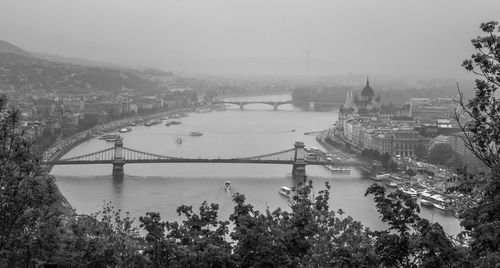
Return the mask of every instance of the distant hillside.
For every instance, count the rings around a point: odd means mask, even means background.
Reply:
[[[67,92],[89,92],[97,90],[112,91],[118,90],[123,87],[142,91],[147,90],[155,89],[159,86],[156,82],[152,81],[140,71],[88,66],[77,65],[66,63],[53,62],[38,58],[0,52],[0,88],[13,88],[17,90],[37,90],[41,89],[62,91]]]
[[[93,60],[63,56],[44,53],[31,51],[30,53],[35,56],[49,61],[64,63],[68,63],[77,65],[81,65],[97,67],[122,68],[129,68],[131,67],[127,67],[117,64],[110,63]]]
[[[26,56],[27,57],[31,57],[32,55],[26,51],[8,42],[0,40],[0,52],[6,53],[10,53],[18,55]]]

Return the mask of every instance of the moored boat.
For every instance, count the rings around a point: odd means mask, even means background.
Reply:
[[[180,145],[181,143],[182,145],[183,141],[181,138],[177,138],[176,141],[176,143]]]
[[[444,205],[439,203],[434,203],[434,202],[432,203],[434,207],[441,210],[446,211],[447,209]]]
[[[161,123],[162,121],[158,119],[159,120],[152,120],[145,122],[145,124],[143,125],[147,126],[151,126],[156,125]]]
[[[129,127],[125,128],[123,128],[118,131],[122,133],[130,132],[132,129]]]
[[[398,185],[396,182],[392,181],[388,183],[385,184],[389,187],[395,188],[399,186]]]
[[[337,167],[330,165],[324,165],[326,168],[335,173],[341,173],[350,174],[351,170],[348,168],[341,167]]]
[[[408,194],[413,197],[416,197],[418,193],[415,189],[411,188],[403,187],[405,188],[400,188],[398,189],[404,193]]]
[[[422,198],[420,201],[420,205],[423,206],[429,207],[433,207],[435,205],[432,202],[426,199]]]
[[[371,179],[376,181],[380,181],[384,179],[389,178],[390,174],[381,174],[379,175],[373,175],[369,177]]]
[[[108,141],[114,141],[118,138],[120,138],[120,135],[116,134],[106,134],[108,135],[104,135],[99,138],[100,139]]]
[[[200,132],[196,131],[192,132],[190,132],[189,135],[192,136],[200,136],[204,135]]]

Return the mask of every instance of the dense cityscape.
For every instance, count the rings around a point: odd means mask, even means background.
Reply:
[[[253,2],[215,1],[163,1],[144,3],[132,0],[101,2],[52,0],[34,3],[4,2],[0,13],[0,267],[465,267],[500,267],[500,104],[497,91],[500,87],[500,29],[496,2],[410,3],[377,1],[304,3],[300,1]]]

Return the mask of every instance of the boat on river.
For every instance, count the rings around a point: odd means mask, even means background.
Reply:
[[[292,194],[293,192],[291,188],[284,186],[280,188],[279,191],[280,194],[285,196],[288,197],[292,197]]]
[[[442,196],[438,194],[435,194],[430,196],[430,200],[435,208],[439,209],[444,211],[447,210],[443,196]]]
[[[119,130],[120,133],[124,133],[132,131],[132,128],[128,127],[127,128],[123,128]]]
[[[423,206],[430,207],[434,207],[434,205],[430,200],[423,198],[420,201],[420,205]]]
[[[225,182],[224,185],[224,190],[229,191],[231,190],[231,184],[229,180]]]
[[[120,138],[120,135],[116,134],[109,134],[105,135],[104,135],[100,137],[99,138],[99,139],[108,141],[110,142],[114,142],[116,139]]]
[[[190,132],[189,135],[192,136],[200,136],[204,135],[200,132],[196,131],[192,132]]]
[[[403,187],[404,188],[400,188],[398,189],[404,193],[408,194],[412,197],[416,197],[418,193],[415,189],[411,188]]]
[[[323,166],[325,167],[330,170],[330,171],[335,173],[350,174],[351,170],[349,168],[345,168],[340,166],[326,165]]]
[[[150,126],[156,125],[161,123],[162,121],[158,119],[159,120],[152,120],[145,122],[145,124],[144,125],[149,127]]]
[[[376,181],[380,181],[386,179],[390,177],[390,174],[381,174],[379,175],[373,175],[369,177],[371,179]]]
[[[176,125],[182,124],[181,123],[181,121],[169,121],[165,123],[165,126]]]
[[[177,138],[175,142],[180,145],[181,143],[182,145],[183,141],[181,138]]]
[[[398,187],[398,183],[397,183],[393,181],[385,184],[388,185],[386,186],[393,188],[394,188]]]

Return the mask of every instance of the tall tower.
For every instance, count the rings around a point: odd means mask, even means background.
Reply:
[[[113,167],[112,174],[114,178],[123,178],[124,174],[124,169],[123,167],[125,163],[123,155],[123,142],[121,138],[119,138],[115,140],[115,146],[113,164],[112,162]]]
[[[344,108],[350,109],[348,108],[354,108],[354,96],[352,92],[352,91],[349,90],[347,93],[346,100],[344,106]]]

